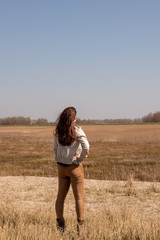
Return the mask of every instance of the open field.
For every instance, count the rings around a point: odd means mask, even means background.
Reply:
[[[118,180],[126,180],[129,175],[134,175],[135,180],[150,181],[160,181],[160,124],[154,125],[104,125],[82,126],[82,127],[86,133],[91,146],[89,157],[84,161],[85,178],[95,179]],[[53,133],[54,127],[8,127],[0,127],[0,176],[19,176],[23,175],[38,176],[56,176],[57,172],[56,164],[54,160],[53,147]]]
[[[160,183],[136,182],[129,178],[127,182],[123,181],[89,180],[85,179],[85,186],[84,190],[85,198],[85,206],[86,220],[85,227],[78,238],[76,231],[76,219],[74,203],[74,198],[71,190],[70,190],[65,203],[65,217],[67,224],[67,228],[63,238],[56,229],[55,213],[54,206],[57,190],[57,178],[33,177],[22,177],[0,177],[0,192],[1,196],[0,205],[0,239],[5,240],[47,240],[72,239],[95,240],[99,239],[116,240],[160,240],[160,216],[159,212],[160,204]]]
[[[83,126],[91,145],[89,157],[84,161],[85,179],[84,197],[86,218],[85,227],[81,231],[80,236],[77,235],[76,228],[76,219],[74,201],[71,189],[65,202],[65,216],[67,225],[67,229],[63,236],[56,230],[56,219],[54,207],[57,191],[57,170],[53,152],[53,127],[0,127],[0,193],[1,197],[0,204],[0,239],[3,240],[69,240],[131,240],[160,240],[160,181],[160,148],[160,125],[123,125],[121,126]]]

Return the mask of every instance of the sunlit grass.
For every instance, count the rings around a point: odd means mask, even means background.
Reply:
[[[158,210],[160,194],[160,185],[156,183],[145,183],[135,182],[131,174],[126,182],[111,182],[90,180],[86,180],[84,192],[85,200],[85,214],[86,216],[84,228],[81,229],[80,236],[77,234],[75,209],[74,204],[74,198],[72,192],[70,191],[65,203],[65,211],[64,215],[66,222],[66,231],[62,236],[56,228],[56,218],[54,206],[56,196],[57,182],[57,178],[17,177],[0,178],[1,190],[1,197],[3,193],[0,203],[0,239],[5,240],[42,240],[77,239],[90,240],[94,239],[121,240],[159,240],[160,232],[160,219]]]
[[[91,147],[89,156],[84,162],[85,178],[95,179],[126,180],[130,173],[134,173],[134,175],[137,180],[148,181],[160,181],[160,125],[136,125],[108,126],[83,126],[89,140]],[[0,128],[0,142],[1,146],[0,151],[0,172],[1,176],[13,175],[14,176],[20,175],[39,176],[57,176],[57,170],[54,158],[53,147],[53,127],[6,127]]]

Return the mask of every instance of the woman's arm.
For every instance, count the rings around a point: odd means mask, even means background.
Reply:
[[[80,159],[83,159],[87,157],[89,153],[89,148],[90,146],[88,141],[86,137],[87,136],[80,136],[79,135],[78,140],[82,147],[82,153],[81,151]]]
[[[84,132],[79,126],[76,126],[76,133],[78,142],[81,144],[82,150],[80,157],[79,156],[78,160],[82,160],[88,156],[89,152],[89,150],[90,146],[85,133]]]

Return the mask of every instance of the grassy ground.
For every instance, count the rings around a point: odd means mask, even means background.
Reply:
[[[85,180],[84,196],[86,221],[83,229],[81,229],[80,236],[77,235],[76,228],[76,219],[74,199],[72,191],[70,190],[65,203],[64,215],[67,227],[63,237],[56,229],[56,219],[54,207],[57,191],[57,178],[27,177],[0,177],[0,192],[1,196],[0,205],[0,239],[5,240],[57,240],[61,239],[66,240],[72,240],[76,239],[83,240],[132,240],[159,240],[160,234],[160,217],[159,213],[160,191],[160,183],[136,182],[130,177],[127,182],[121,181],[91,180]]]
[[[0,202],[0,239],[3,240],[67,240],[98,240],[160,240],[160,217],[159,213],[160,201],[160,183],[156,182],[160,180],[160,125],[123,125],[121,126],[83,126],[91,146],[89,157],[84,161],[85,179],[84,197],[86,218],[85,225],[78,237],[76,230],[76,219],[74,201],[72,191],[70,191],[65,202],[65,216],[67,227],[63,236],[56,229],[56,219],[54,207],[57,191],[57,170],[53,152],[53,127],[0,127],[0,193],[1,197]],[[90,180],[92,179],[106,179],[104,180]]]
[[[91,146],[89,157],[84,161],[85,178],[96,179],[121,180],[126,180],[131,173],[135,179],[145,181],[160,181],[160,125],[127,125],[109,126],[103,125],[105,126],[82,126],[87,135]],[[54,160],[53,147],[53,127],[0,127],[0,176],[6,176],[10,175],[15,176],[20,175],[41,176],[56,176],[57,172],[56,164]]]

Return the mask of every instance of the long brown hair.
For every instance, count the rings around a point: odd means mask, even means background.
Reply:
[[[76,140],[75,127],[74,121],[77,113],[75,108],[73,107],[68,107],[63,110],[63,111],[60,115],[58,119],[57,118],[58,122],[55,130],[55,134],[58,138],[59,143],[64,146],[69,146]]]

